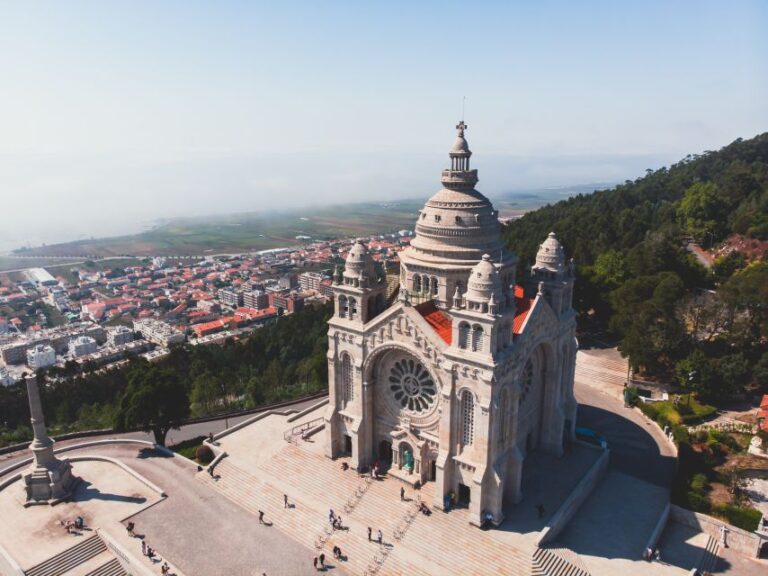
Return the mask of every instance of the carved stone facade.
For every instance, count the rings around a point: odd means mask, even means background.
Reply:
[[[415,484],[436,482],[434,507],[442,509],[450,494],[469,505],[471,521],[479,526],[488,517],[497,524],[503,520],[505,504],[521,500],[521,482],[527,455],[538,448],[559,456],[574,433],[576,410],[573,385],[576,352],[575,315],[571,305],[574,277],[573,262],[566,263],[562,248],[553,233],[542,244],[529,277],[517,285],[515,279],[516,257],[503,248],[497,214],[490,202],[474,188],[478,171],[468,169],[471,155],[461,122],[451,154],[451,168],[442,172],[443,189],[428,201],[416,225],[416,235],[409,248],[402,252],[399,298],[386,307],[386,281],[361,242],[354,245],[343,272],[336,270],[333,287],[336,312],[329,322],[329,362],[330,401],[326,416],[326,455],[332,458],[348,453],[359,470],[378,464],[403,481]]]

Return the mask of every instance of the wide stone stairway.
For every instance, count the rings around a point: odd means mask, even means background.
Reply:
[[[216,466],[214,477],[203,471],[195,477],[256,516],[263,510],[266,522],[318,554],[325,553],[327,563],[350,574],[404,574],[419,576],[454,574],[475,574],[528,575],[531,571],[531,552],[524,552],[510,544],[516,535],[503,531],[483,531],[469,525],[467,510],[457,509],[447,514],[435,509],[428,518],[417,511],[419,500],[431,505],[433,485],[428,484],[419,491],[408,490],[405,502],[399,498],[400,483],[390,478],[376,480],[358,475],[355,470],[341,470],[342,459],[330,460],[318,453],[287,443],[278,453],[257,470],[245,471],[231,458],[225,458]],[[330,509],[342,517],[344,530],[333,530],[328,520]],[[334,560],[331,552],[334,546],[340,546],[345,560],[340,563]],[[383,546],[375,542],[378,529],[383,531]],[[284,509],[283,494],[287,494],[291,508]],[[370,525],[374,541],[368,542],[367,529]]]
[[[127,576],[125,572],[117,560],[107,549],[99,535],[94,534],[84,540],[41,563],[25,571],[26,576]]]

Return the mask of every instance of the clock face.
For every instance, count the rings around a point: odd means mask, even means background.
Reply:
[[[416,415],[427,414],[435,404],[437,396],[437,387],[433,379],[421,362],[413,358],[405,357],[397,360],[391,365],[387,383],[394,402],[404,411]]]

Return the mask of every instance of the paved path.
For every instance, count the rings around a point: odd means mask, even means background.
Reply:
[[[167,555],[186,576],[259,576],[263,573],[273,576],[301,576],[315,573],[312,564],[313,552],[272,527],[259,525],[254,516],[195,479],[196,468],[184,459],[159,456],[141,457],[135,447],[114,445],[90,448],[77,453],[92,452],[117,458],[165,490],[168,498],[133,517],[137,533],[145,535],[145,540],[163,556]],[[140,541],[135,539],[135,554],[140,557]]]
[[[232,426],[249,418],[256,416],[259,412],[215,420],[207,422],[189,424],[182,427],[178,430],[171,430],[167,435],[166,444],[171,445],[202,436],[207,436],[210,432],[215,434],[224,430],[228,426]],[[91,441],[110,438],[125,438],[142,440],[154,442],[154,437],[151,433],[139,432],[132,432],[128,433],[114,433],[97,436],[60,441],[56,443],[56,448],[77,444],[81,444]],[[0,456],[0,468],[5,468],[16,462],[30,457],[29,451],[25,449]],[[277,410],[293,410],[300,411],[309,406],[315,404],[322,399],[302,400],[288,406],[282,407]],[[267,407],[264,411],[272,409]]]

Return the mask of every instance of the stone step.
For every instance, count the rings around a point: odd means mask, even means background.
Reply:
[[[86,574],[86,576],[128,576],[127,573],[116,558],[113,558],[96,569]]]
[[[114,558],[114,556],[107,550],[105,550],[93,557],[65,572],[62,576],[85,576],[97,568]]]
[[[95,534],[67,549],[53,557],[33,567],[26,571],[26,576],[60,576],[82,564],[106,550],[104,542]]]
[[[567,558],[562,549],[555,549],[537,548],[533,555],[532,572],[533,576],[590,576],[588,572],[583,568],[576,565]]]

